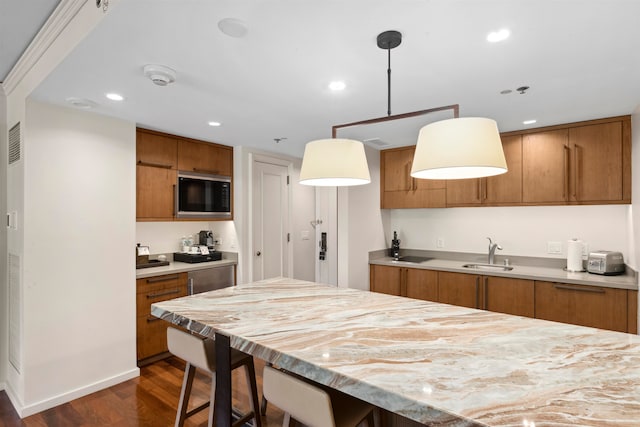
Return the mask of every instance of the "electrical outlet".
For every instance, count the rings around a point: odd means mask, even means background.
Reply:
[[[445,247],[445,243],[444,238],[439,237],[436,241],[436,247],[439,248],[443,248]]]
[[[556,241],[548,241],[547,244],[547,250],[548,254],[561,254],[562,252],[562,242]]]
[[[301,240],[309,240],[310,238],[309,232],[308,230],[304,230],[302,231],[301,232]]]

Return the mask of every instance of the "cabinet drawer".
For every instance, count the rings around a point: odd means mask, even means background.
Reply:
[[[187,295],[187,273],[158,276],[147,278],[137,280],[137,316],[149,315],[150,311],[150,304],[180,297]]]
[[[536,281],[535,286],[535,314],[536,318],[623,332],[627,331],[627,290],[592,286]]]
[[[137,359],[140,360],[168,351],[166,336],[166,331],[168,327],[172,327],[170,323],[159,318],[149,315],[137,316]]]

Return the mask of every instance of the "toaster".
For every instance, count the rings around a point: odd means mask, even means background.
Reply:
[[[623,274],[625,271],[625,267],[622,253],[613,251],[596,251],[589,254],[587,264],[587,271],[590,273],[605,275],[612,275]]]

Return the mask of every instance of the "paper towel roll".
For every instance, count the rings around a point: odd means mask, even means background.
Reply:
[[[582,257],[583,247],[583,242],[577,239],[573,239],[568,241],[567,246],[567,271],[582,271],[583,269]]]

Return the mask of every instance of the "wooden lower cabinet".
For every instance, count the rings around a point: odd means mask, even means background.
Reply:
[[[535,286],[535,296],[536,300],[535,311],[536,318],[623,332],[627,331],[628,316],[627,301],[627,290],[592,286],[536,281]]]
[[[430,301],[437,301],[438,295],[438,273],[434,271],[421,269],[375,265],[370,265],[370,291]]]
[[[378,265],[370,265],[370,290],[373,292],[383,293],[391,295],[400,296],[401,294],[402,271],[403,269],[399,267],[395,267]]]
[[[154,361],[167,354],[166,329],[171,326],[168,322],[151,315],[151,304],[187,295],[187,273],[178,273],[147,278],[137,279],[136,283],[137,289],[136,301],[137,307],[137,358],[139,367],[147,362]]]
[[[627,332],[635,334],[638,334],[638,291],[627,290],[627,315],[628,319],[627,324]]]
[[[461,273],[437,271],[413,268],[377,265],[370,265],[370,285],[371,291],[479,309],[508,314],[637,334],[638,302],[638,291],[584,285],[580,285]]]
[[[483,282],[482,308],[489,311],[528,317],[534,318],[534,304],[535,290],[534,281],[530,280],[519,279],[488,276],[483,276]]]
[[[438,302],[472,308],[480,308],[480,295],[481,277],[477,275],[459,273],[445,272],[438,272]]]

